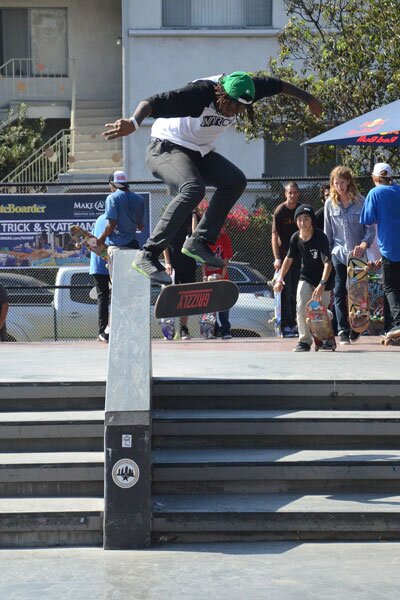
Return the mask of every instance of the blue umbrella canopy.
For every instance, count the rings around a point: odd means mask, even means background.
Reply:
[[[391,103],[364,114],[315,137],[302,143],[304,144],[320,144],[343,145],[384,146],[400,146],[400,99]]]

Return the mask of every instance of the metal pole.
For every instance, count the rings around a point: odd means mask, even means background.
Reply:
[[[76,117],[76,59],[70,59],[70,63],[71,89],[71,116],[70,121],[71,143],[71,155],[74,156],[75,154],[75,139]]]
[[[137,273],[131,266],[136,254],[135,250],[118,250],[114,253],[111,322],[106,393],[105,428],[105,476],[104,549],[127,549],[142,548],[150,545],[151,502],[151,349],[150,326],[150,280]]]

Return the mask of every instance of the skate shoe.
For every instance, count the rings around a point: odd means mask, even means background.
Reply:
[[[190,257],[201,263],[204,263],[216,267],[224,267],[225,265],[224,261],[220,258],[215,256],[209,247],[206,241],[199,237],[193,236],[187,238],[182,248],[181,252],[185,255]]]
[[[160,284],[168,285],[172,283],[172,280],[160,263],[149,251],[143,250],[138,253],[136,258],[131,267],[143,275]]]

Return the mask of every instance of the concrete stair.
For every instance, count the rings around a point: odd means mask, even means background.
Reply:
[[[327,382],[188,381],[156,380],[153,385],[152,441],[152,543],[251,540],[355,540],[400,539],[400,385],[394,382]],[[0,384],[0,547],[90,545],[102,545],[104,454],[103,447],[105,386],[91,383],[53,384]]]
[[[101,134],[104,130],[105,123],[112,122],[121,116],[121,103],[117,101],[77,101],[75,124],[75,147],[68,172],[76,176],[109,174],[115,170],[123,167],[122,150],[122,140],[107,141]]]
[[[349,382],[338,387],[330,382],[282,382],[279,386],[263,382],[212,382],[156,385],[154,392],[153,439],[153,541],[157,543],[246,540],[354,540],[399,539],[400,503],[400,384],[380,382],[376,383]]]
[[[101,545],[103,524],[104,434],[104,405],[105,385],[83,384],[0,385],[0,547],[76,545]]]

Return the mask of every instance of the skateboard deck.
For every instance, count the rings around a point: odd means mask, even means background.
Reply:
[[[384,295],[381,270],[373,266],[370,269],[368,279],[369,306],[370,310],[370,322],[368,330],[369,334],[375,336],[383,335],[384,327]]]
[[[335,351],[336,347],[336,344],[331,322],[331,318],[326,308],[321,302],[314,300],[310,300],[306,306],[306,322],[309,326],[315,345],[315,351],[321,349]]]
[[[395,332],[391,333],[390,332],[386,334],[384,338],[382,338],[381,343],[381,344],[385,346],[392,345],[400,345],[400,330]]]
[[[278,337],[282,337],[281,320],[281,292],[277,292],[276,293],[274,289],[274,317],[268,321],[273,324],[276,336]],[[279,275],[279,271],[276,271],[272,280],[267,283],[273,288],[274,285]]]
[[[107,262],[108,261],[107,248],[105,245],[98,247],[95,245],[97,238],[92,234],[86,230],[77,225],[71,225],[69,232],[71,237],[75,243],[75,245],[79,247],[84,246],[89,250],[93,252],[102,258]]]
[[[350,254],[348,258],[347,268],[348,282],[348,303],[349,323],[351,328],[358,333],[362,333],[368,329],[370,322],[369,297],[368,288],[368,275],[369,269],[365,260],[361,258],[357,258]]]
[[[217,280],[205,282],[171,285],[162,289],[155,306],[155,318],[176,317],[214,312],[218,312],[228,310],[236,303],[239,293],[238,287],[233,282],[225,280]]]

